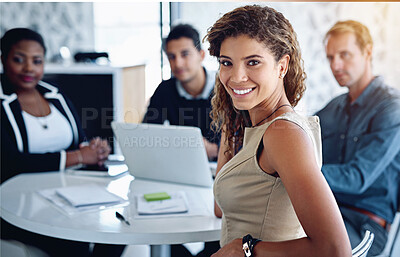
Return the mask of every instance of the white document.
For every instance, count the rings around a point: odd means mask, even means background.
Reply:
[[[116,203],[120,202],[123,199],[111,193],[104,188],[94,184],[87,185],[73,186],[68,187],[56,188],[56,194],[68,201],[72,206],[76,207],[80,207],[94,205]]]
[[[89,184],[90,185],[85,185],[61,188],[56,188],[46,189],[38,191],[38,194],[42,196],[46,199],[53,203],[59,210],[69,215],[75,215],[84,212],[89,211],[93,211],[116,206],[125,205],[129,202],[109,192],[103,187],[97,185]],[[75,198],[85,198],[84,202],[87,203],[82,205],[83,201],[79,200],[73,205],[71,201],[76,201]],[[62,196],[57,192],[59,191],[65,196]],[[67,200],[67,198],[75,199],[75,200]],[[70,193],[71,189],[73,191],[71,195]],[[61,189],[67,189],[65,190],[60,190]],[[86,194],[85,196],[81,194]],[[101,197],[105,196],[105,198]],[[114,199],[111,201],[109,200]]]
[[[156,214],[156,213],[149,215],[144,215],[139,213],[138,208],[140,198],[144,199],[142,194],[136,194],[135,197],[136,204],[130,205],[133,208],[132,212],[135,219],[148,219],[171,218],[178,217],[201,216],[211,216],[215,213],[207,207],[208,205],[205,200],[195,192],[189,191],[181,192],[183,191],[177,191],[183,193],[182,195],[185,201],[188,211],[180,213],[164,213],[166,212]],[[166,192],[172,196],[178,192]]]
[[[141,195],[136,196],[137,200],[137,210],[139,215],[144,215],[165,214],[169,214],[184,213],[188,212],[188,207],[185,192],[181,191],[170,193],[168,194],[172,197],[169,199],[157,201],[148,201]]]

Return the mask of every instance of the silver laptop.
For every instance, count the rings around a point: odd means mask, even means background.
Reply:
[[[152,124],[145,124],[123,123],[113,121],[111,125],[124,157],[129,171],[134,177],[200,186],[211,187],[213,182],[200,128],[195,127],[181,126],[168,126]]]

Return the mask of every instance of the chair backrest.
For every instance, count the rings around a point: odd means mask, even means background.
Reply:
[[[388,234],[387,241],[383,250],[380,254],[373,256],[376,257],[383,257],[400,256],[400,190],[398,190],[398,207],[394,219],[392,223]]]
[[[352,257],[366,257],[369,250],[372,245],[374,238],[374,234],[371,232],[367,230],[365,233],[363,240],[360,243],[360,244],[355,247],[352,251]]]
[[[388,235],[387,241],[383,250],[379,255],[373,256],[376,257],[385,257],[396,256],[400,256],[400,211],[398,211],[395,216],[390,228]]]
[[[400,256],[400,226],[398,226],[397,231],[392,232],[395,233],[393,241],[390,252],[391,255],[389,256]],[[400,215],[400,212],[398,212],[398,215]]]

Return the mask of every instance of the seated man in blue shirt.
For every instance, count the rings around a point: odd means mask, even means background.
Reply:
[[[211,98],[213,94],[216,73],[208,71],[201,65],[206,53],[201,48],[199,34],[192,26],[185,24],[181,24],[172,28],[165,42],[165,51],[167,55],[173,75],[171,79],[162,82],[157,88],[151,99],[146,113],[143,122],[148,123],[178,125],[199,127],[202,133],[207,154],[209,160],[213,160],[217,157],[218,151],[218,138],[210,127],[211,119],[209,115],[211,110]],[[173,245],[171,248],[171,256],[178,257],[193,256],[186,248],[181,245]],[[205,243],[205,249],[195,256],[209,256],[220,248],[218,242]]]
[[[393,219],[399,203],[400,165],[400,92],[386,85],[382,77],[376,77],[372,75],[372,51],[373,43],[368,28],[359,22],[349,20],[336,23],[327,33],[325,37],[326,54],[333,74],[339,85],[348,88],[348,93],[336,97],[317,113],[320,118],[321,124],[323,147],[323,165],[322,170],[339,204],[349,237],[353,248],[360,242],[366,230],[370,230],[376,235],[368,256],[379,254],[383,249],[387,240],[387,232]]]

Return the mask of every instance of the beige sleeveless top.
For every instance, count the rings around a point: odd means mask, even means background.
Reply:
[[[243,145],[242,149],[228,162],[222,168],[215,179],[214,186],[214,196],[223,213],[222,221],[221,238],[220,243],[222,247],[233,239],[240,238],[250,233],[253,237],[258,238],[264,241],[283,241],[300,238],[306,236],[304,231],[297,217],[285,188],[280,178],[272,176],[266,173],[259,167],[257,159],[257,151],[266,130],[274,121],[282,119],[295,123],[299,126],[308,134],[314,145],[315,153],[315,157],[319,166],[321,167],[322,161],[321,141],[319,121],[317,116],[306,118],[294,112],[288,112],[258,127],[245,129]]]

